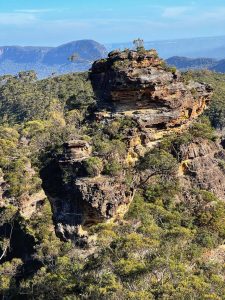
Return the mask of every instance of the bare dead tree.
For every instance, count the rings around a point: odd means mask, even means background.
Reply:
[[[14,226],[14,222],[12,221],[10,224],[10,233],[9,237],[6,242],[5,246],[2,248],[4,248],[2,253],[0,257],[0,262],[6,254],[8,249],[9,249],[9,248],[11,241],[12,234]]]
[[[144,48],[144,40],[140,38],[136,39],[133,41],[133,44],[135,48],[137,51]]]

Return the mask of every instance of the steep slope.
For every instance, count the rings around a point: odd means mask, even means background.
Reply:
[[[80,40],[82,41],[77,41],[71,42],[49,50],[44,57],[42,61],[44,64],[51,65],[65,64],[68,63],[68,59],[72,54],[76,53],[78,56],[78,61],[80,60],[82,63],[82,60],[90,63],[96,60],[106,56],[106,50],[104,46],[92,40]]]

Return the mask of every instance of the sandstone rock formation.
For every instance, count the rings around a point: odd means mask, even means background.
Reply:
[[[134,189],[128,189],[122,180],[114,180],[116,179],[103,176],[99,177],[91,178],[80,177],[74,179],[70,186],[68,186],[63,198],[56,198],[51,200],[55,209],[54,214],[56,225],[56,229],[59,235],[64,239],[75,239],[79,236],[80,224],[84,228],[113,218],[122,217],[128,208],[134,193]]]
[[[181,152],[181,171],[181,181],[183,184],[184,189],[188,192],[192,189],[197,188],[195,189],[205,190],[214,193],[220,200],[225,200],[225,151],[220,144],[215,142],[206,140],[201,138],[197,138],[196,140],[192,142],[187,145],[182,145],[180,150]]]
[[[93,178],[80,178],[76,180],[75,184],[76,194],[80,196],[82,200],[87,202],[91,210],[95,210],[99,214],[100,218],[107,220],[108,219],[116,216],[122,214],[127,211],[128,206],[133,196],[134,190],[128,188],[122,178],[115,178],[107,176],[101,176]],[[91,212],[85,216],[83,223],[86,225],[99,221],[93,218]]]
[[[65,157],[68,159],[74,160],[74,161],[82,159],[84,159],[90,156],[92,150],[90,145],[86,141],[82,140],[72,140],[64,144],[65,153]]]
[[[209,85],[193,82],[185,83],[180,73],[172,68],[169,68],[158,56],[155,50],[145,51],[140,52],[129,50],[121,52],[114,51],[109,54],[108,59],[96,61],[93,65],[91,72],[91,78],[94,89],[99,100],[100,106],[111,108],[116,112],[132,116],[140,124],[142,128],[149,128],[154,127],[161,128],[165,128],[177,126],[184,124],[201,114],[206,107],[211,97],[212,90]]]
[[[46,196],[44,191],[41,186],[38,186],[37,190],[30,193],[30,191],[28,192],[24,192],[18,197],[13,196],[9,196],[9,191],[10,186],[4,178],[4,174],[0,168],[0,207],[4,207],[9,204],[17,205],[19,213],[25,218],[30,218],[34,212],[35,214],[39,208],[43,205],[46,199]],[[32,177],[36,175],[35,171],[32,167],[30,162],[28,161],[26,165],[26,170],[28,173],[27,177],[28,179],[32,179]]]
[[[124,176],[112,176],[101,175],[94,177],[88,177],[85,171],[84,164],[87,157],[92,155],[91,150],[91,145],[82,139],[77,139],[64,144],[64,153],[58,162],[57,172],[60,174],[59,182],[55,182],[55,189],[59,187],[60,191],[56,196],[46,188],[48,197],[51,202],[53,210],[53,216],[56,226],[56,231],[60,237],[65,240],[70,239],[78,241],[81,233],[81,224],[84,228],[97,223],[121,216],[127,211],[134,194],[134,189],[126,184]]]
[[[96,116],[96,121],[108,126],[116,119],[123,119],[124,114],[135,123],[134,128],[130,128],[122,134],[126,138],[127,154],[124,164],[132,168],[141,156],[152,147],[154,147],[165,132],[176,130],[189,122],[201,114],[210,100],[212,89],[208,85],[192,82],[186,83],[179,72],[166,66],[158,56],[155,50],[138,52],[136,51],[110,52],[108,59],[98,61],[94,63],[90,75],[94,90],[98,99],[98,112]],[[101,174],[95,177],[89,177],[85,170],[84,166],[86,159],[95,155],[92,151],[92,146],[81,138],[64,143],[64,154],[58,162],[58,176],[55,182],[55,190],[59,188],[60,192],[56,195],[46,192],[52,204],[56,230],[63,239],[76,239],[82,231],[80,226],[85,227],[123,215],[127,210],[134,195],[134,185],[127,185],[124,173],[119,176],[107,176]],[[215,144],[210,144],[202,147],[201,142],[197,142],[182,150],[183,160],[188,160],[191,171],[196,172],[195,184],[202,188],[210,188],[209,183],[212,178],[207,170],[200,172],[198,168],[204,169],[204,163],[205,159],[210,169],[214,168],[213,177],[216,173],[222,176],[219,167],[215,167],[213,155],[218,152]],[[182,174],[187,183],[191,185],[191,178],[185,168]],[[221,184],[220,190],[222,194],[225,185]],[[205,176],[209,178],[204,180]]]
[[[21,215],[26,218],[30,218],[32,215],[33,214],[37,212],[39,208],[43,205],[46,199],[46,197],[45,193],[43,189],[41,189],[37,192],[32,194],[32,195],[27,194],[27,193],[22,195],[19,200],[19,210]]]

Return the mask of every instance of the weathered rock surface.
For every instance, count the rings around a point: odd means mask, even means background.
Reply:
[[[213,193],[222,200],[225,200],[225,152],[221,145],[215,142],[199,138],[187,145],[183,145],[180,150],[181,150],[181,161],[182,159],[181,168],[181,179],[183,186],[186,191],[189,191],[194,188],[208,191]]]
[[[59,188],[60,192],[56,195],[47,189],[47,194],[51,202],[53,210],[53,216],[56,226],[56,230],[59,236],[65,240],[70,239],[77,241],[81,236],[82,229],[91,225],[124,215],[128,208],[134,194],[134,189],[126,184],[124,176],[113,176],[111,177],[102,175],[94,177],[87,176],[83,163],[87,157],[92,155],[91,150],[91,145],[81,139],[74,140],[64,144],[64,154],[58,162],[58,171],[61,175],[59,182],[55,181],[55,188]]]
[[[182,160],[194,159],[196,158],[203,157],[209,155],[214,155],[215,153],[216,152],[220,150],[220,146],[216,143],[202,138],[196,138],[196,139],[187,145],[185,144],[181,145],[180,149],[181,157]]]
[[[22,193],[19,197],[10,197],[9,194],[9,183],[4,179],[4,175],[1,169],[0,170],[0,207],[4,207],[5,205],[12,204],[17,206],[21,215],[26,218],[30,218],[34,212],[35,214],[39,208],[43,205],[46,199],[46,196],[44,191],[41,186],[34,192],[31,193],[27,192]],[[30,162],[27,162],[26,169],[29,175],[27,177],[31,178],[36,175],[35,171],[32,167]]]
[[[37,192],[32,194],[32,195],[27,194],[27,193],[22,195],[19,200],[20,201],[19,205],[19,209],[22,216],[26,218],[30,218],[32,215],[33,214],[37,212],[39,208],[43,205],[46,199],[46,197],[45,193],[43,189],[41,189]]]
[[[90,75],[95,92],[98,99],[98,108],[99,112],[96,116],[96,121],[108,126],[117,118],[123,118],[123,114],[129,117],[135,125],[123,133],[127,147],[127,158],[122,158],[125,165],[132,168],[141,156],[158,142],[165,132],[177,130],[183,125],[200,115],[210,101],[212,90],[210,86],[204,84],[192,82],[186,83],[179,72],[168,68],[158,56],[155,50],[140,52],[132,51],[110,52],[108,59],[98,61],[94,63]],[[101,174],[95,177],[89,177],[84,168],[85,160],[93,155],[92,146],[81,138],[64,143],[64,154],[58,162],[58,176],[55,182],[55,190],[60,189],[57,195],[47,192],[52,204],[56,230],[63,239],[76,239],[80,236],[86,237],[81,225],[85,227],[123,215],[127,210],[134,194],[134,187],[126,183],[124,174],[109,177]],[[181,149],[183,160],[189,160],[188,167],[183,168],[182,179],[189,185],[193,184],[203,189],[214,189],[209,183],[213,176],[224,176],[213,155],[219,151],[214,143],[203,146],[199,140]],[[225,181],[217,192],[221,196],[224,191]]]
[[[91,78],[94,89],[101,105],[111,107],[117,112],[130,115],[137,120],[142,128],[150,128],[154,126],[161,128],[165,128],[177,126],[184,124],[200,115],[206,107],[210,99],[212,92],[210,85],[192,82],[186,83],[179,72],[166,66],[164,62],[159,58],[155,50],[150,51],[138,52],[135,51],[111,52],[106,60],[99,60],[94,63],[91,72]]]
[[[94,178],[81,178],[77,179],[74,185],[78,195],[79,195],[83,201],[86,201],[91,208],[96,210],[97,213],[104,219],[108,219],[127,211],[127,208],[133,196],[134,190],[128,188],[122,178],[116,178],[105,176],[99,176]],[[97,221],[92,217],[92,213],[86,215],[83,222],[87,225],[89,223],[94,223]]]
[[[58,234],[64,239],[76,239],[80,233],[80,224],[84,228],[112,218],[120,217],[124,215],[128,208],[134,193],[134,189],[128,189],[122,180],[114,180],[116,179],[103,176],[91,178],[80,177],[74,180],[65,194],[63,199],[53,199],[55,211],[54,212],[55,220],[57,224],[56,227]]]
[[[82,140],[72,140],[64,144],[65,154],[65,158],[76,161],[77,160],[84,159],[90,156],[92,149],[90,145],[86,141]]]

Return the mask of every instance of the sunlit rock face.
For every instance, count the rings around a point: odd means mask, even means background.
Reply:
[[[185,82],[180,73],[173,68],[166,66],[165,62],[159,58],[155,50],[143,51],[140,52],[128,50],[121,52],[116,51],[109,53],[108,59],[97,61],[93,64],[90,77],[101,107],[105,107],[119,113],[130,115],[139,122],[143,128],[148,128],[155,126],[161,128],[165,128],[177,126],[184,124],[200,115],[206,107],[211,98],[212,90],[210,86],[205,84],[193,82]]]
[[[224,201],[225,199],[225,172],[224,168],[225,156],[225,151],[219,142],[210,141],[202,138],[197,138],[186,145],[182,145],[180,150],[181,156],[181,177],[180,177],[183,188],[186,192],[187,199],[191,199],[190,192],[193,188],[207,191],[211,192],[215,195],[220,199]]]
[[[164,134],[179,130],[183,125],[188,124],[203,112],[211,98],[212,91],[211,87],[205,84],[185,81],[179,72],[167,66],[158,56],[155,50],[145,51],[128,51],[120,52],[115,51],[110,53],[107,59],[95,61],[90,72],[90,77],[97,100],[97,111],[93,120],[109,127],[112,122],[126,116],[130,118],[133,124],[132,128],[127,128],[123,135],[126,146],[127,156],[124,161],[131,169],[132,175],[135,179],[131,185],[127,184],[124,171],[118,176],[106,176],[100,172],[97,176],[91,177],[85,172],[84,161],[95,155],[92,145],[81,137],[76,140],[71,140],[64,144],[64,153],[57,163],[57,177],[55,181],[56,186],[52,193],[47,193],[52,205],[56,230],[59,236],[65,239],[77,239],[79,235],[85,235],[85,228],[97,223],[122,217],[127,211],[135,193],[135,187],[140,179],[133,168],[141,156],[155,146]],[[196,146],[183,156],[188,156],[192,153],[204,151]],[[60,187],[59,193],[54,196],[54,191]],[[188,185],[190,181],[187,174],[186,180]]]

